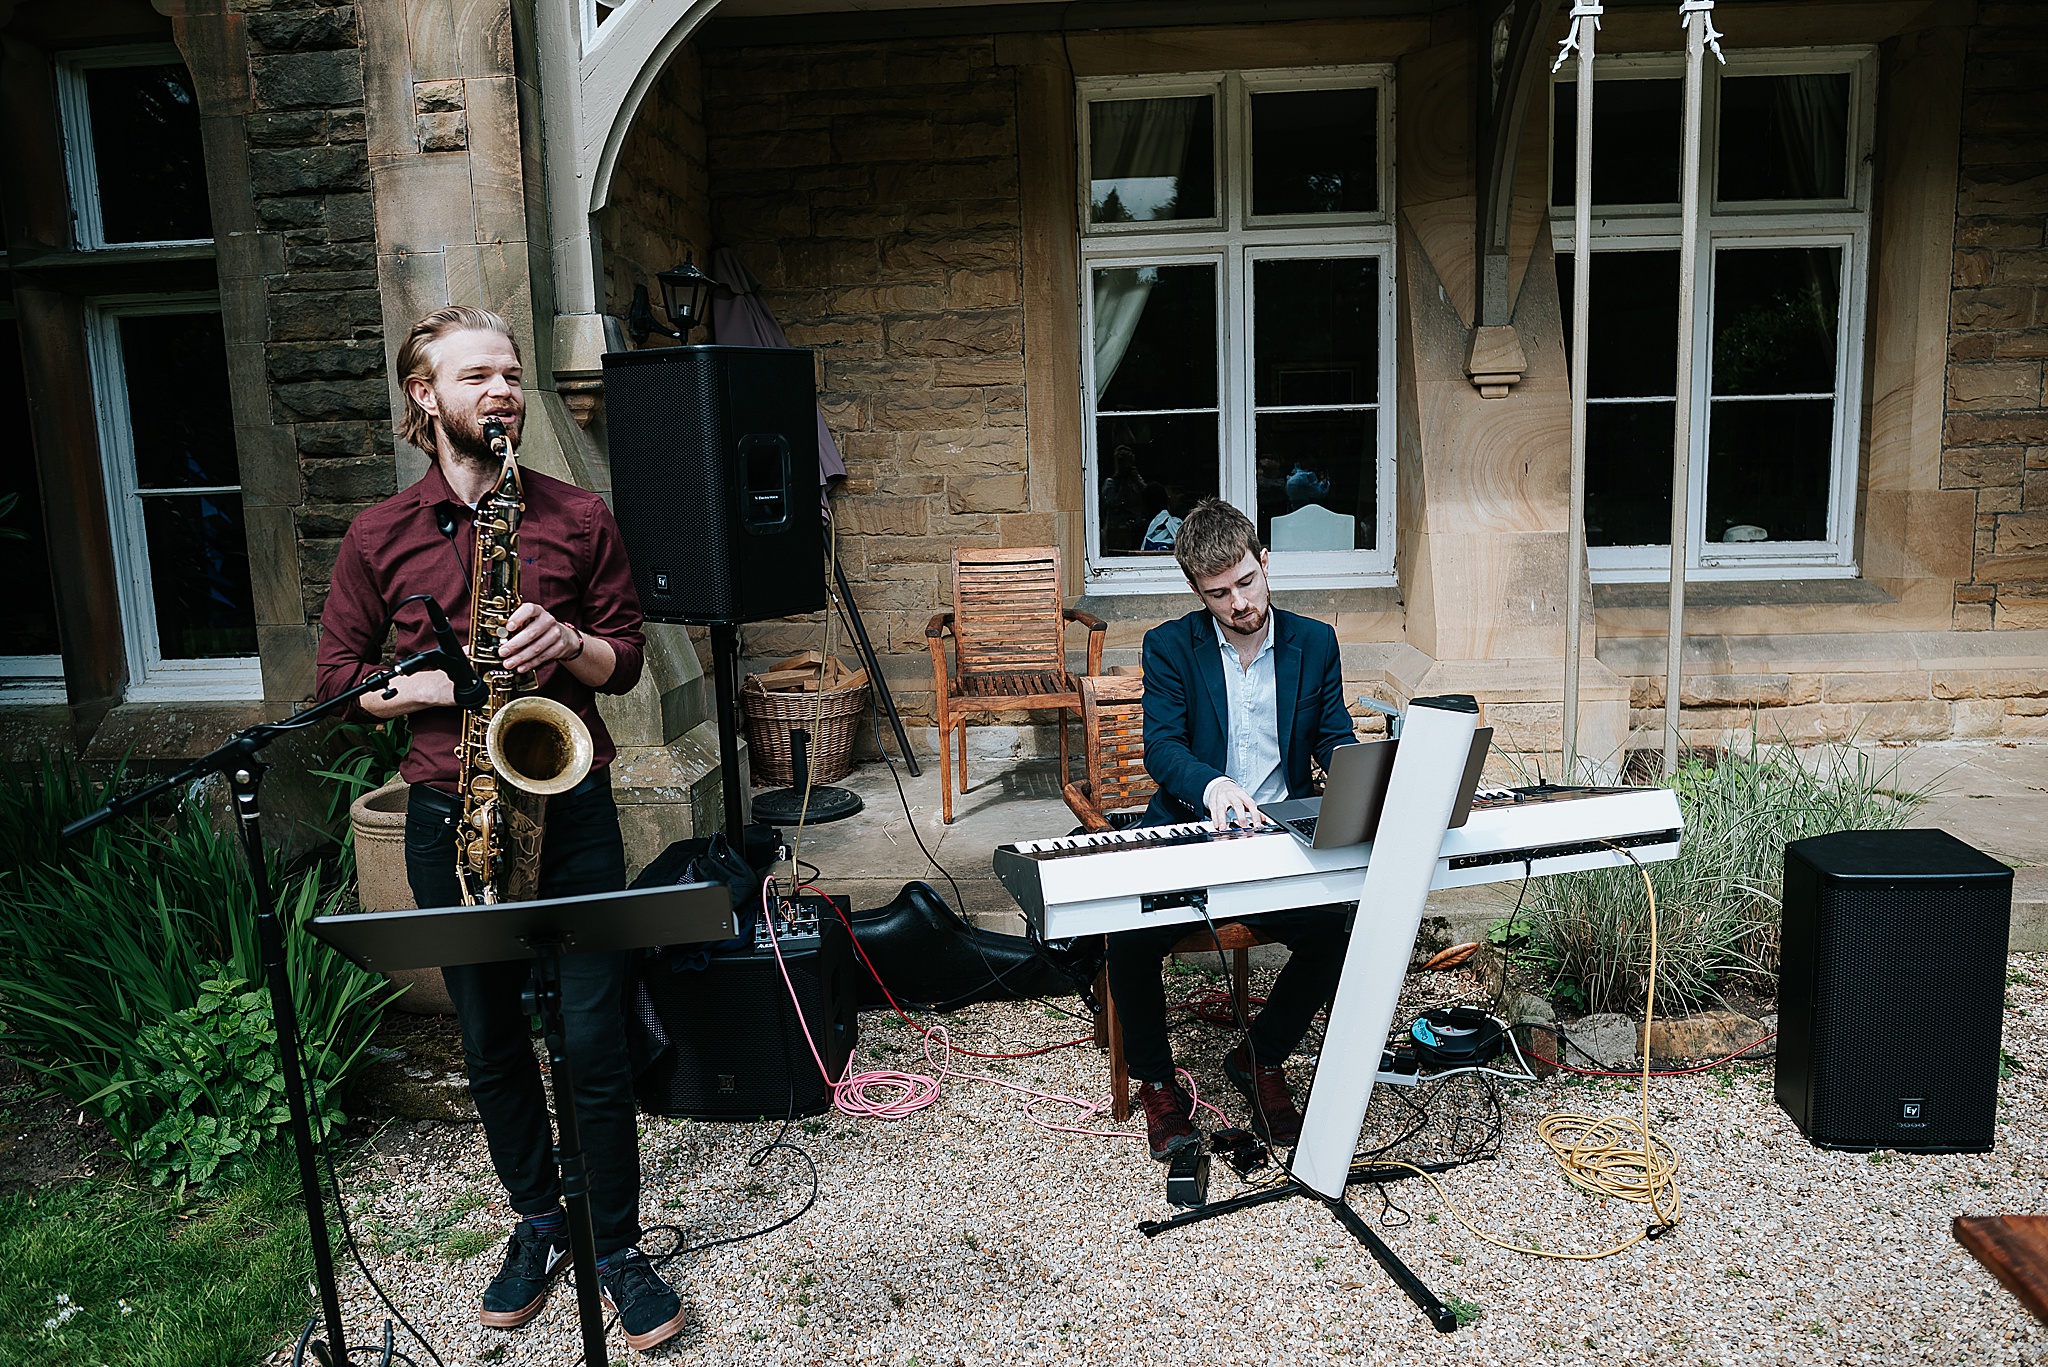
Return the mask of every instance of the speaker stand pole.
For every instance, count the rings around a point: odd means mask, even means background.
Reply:
[[[912,777],[921,776],[917,759],[908,742],[904,726],[871,643],[843,568],[835,559],[834,568],[838,589],[848,622],[856,639],[859,652],[880,701],[890,720],[898,746]]]
[[[724,813],[724,830],[733,849],[744,857],[744,799],[738,749],[737,693],[739,661],[736,624],[718,623],[709,626],[712,643]]]

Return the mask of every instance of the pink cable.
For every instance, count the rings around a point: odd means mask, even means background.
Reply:
[[[773,915],[769,902],[772,880],[763,879],[762,910],[770,930],[769,941],[807,1043],[821,1075],[833,1089],[835,1108],[850,1116],[900,1120],[936,1102],[942,1093],[942,1079],[951,1077],[982,1082],[1022,1093],[1029,1098],[1024,1113],[1031,1123],[1052,1132],[1111,1138],[1145,1138],[1145,1132],[1082,1127],[1111,1108],[1109,1097],[1095,1102],[1029,1087],[984,1074],[964,1072],[949,1066],[953,1045],[943,1024],[927,1030],[903,1013],[847,923],[848,937],[898,1015],[923,1035],[925,1059],[935,1068],[935,1076],[880,1069],[853,1075],[851,1056],[839,1079],[832,1080],[812,1035],[773,930]],[[1073,1107],[1081,1112],[1076,1125],[1059,1125],[1040,1117],[1033,1108],[1040,1100]],[[1190,1073],[1178,1069],[1194,1106],[1207,1109],[1228,1125],[1228,1114],[1200,1097]],[[812,885],[798,884],[798,889],[826,895]],[[936,1058],[932,1052],[935,1042],[942,1052]]]

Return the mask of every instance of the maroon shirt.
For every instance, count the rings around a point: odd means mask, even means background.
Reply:
[[[436,462],[415,485],[357,515],[343,537],[322,616],[315,691],[320,700],[334,696],[381,667],[386,618],[403,598],[430,593],[443,607],[467,649],[469,638],[469,576],[474,554],[475,513],[453,494]],[[623,695],[638,682],[644,659],[642,617],[621,536],[611,512],[596,494],[530,470],[522,470],[526,511],[518,531],[522,597],[549,609],[558,619],[612,645],[617,665],[601,691]],[[411,747],[399,770],[404,779],[455,793],[458,777],[454,755],[463,714],[451,705],[411,713]],[[569,706],[588,725],[594,744],[593,770],[609,765],[617,750],[596,708],[594,691],[557,661],[538,667],[536,692]],[[398,610],[396,647],[399,657],[436,647],[422,602]],[[352,720],[368,720],[358,702],[348,710]],[[443,518],[453,519],[452,537],[440,531]]]

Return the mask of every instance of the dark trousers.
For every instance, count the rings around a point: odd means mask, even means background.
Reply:
[[[1300,1045],[1317,1011],[1330,1004],[1341,976],[1348,939],[1347,907],[1325,906],[1270,913],[1248,923],[1265,937],[1287,945],[1292,953],[1248,1033],[1255,1062],[1276,1067]],[[1172,1077],[1174,1065],[1168,1034],[1162,972],[1163,959],[1180,940],[1207,927],[1178,923],[1114,933],[1107,937],[1106,975],[1123,1033],[1124,1053],[1131,1076],[1160,1085]],[[1228,955],[1219,960],[1228,971]]]
[[[468,1077],[498,1176],[519,1215],[542,1214],[557,1205],[561,1193],[548,1100],[532,1048],[529,1019],[519,1000],[532,971],[529,961],[448,966],[443,972],[462,1032]],[[640,1157],[622,1003],[628,956],[620,952],[566,954],[561,967],[562,1014],[583,1149],[588,1163],[596,1252],[601,1257],[637,1242]],[[619,819],[606,772],[599,770],[570,792],[548,800],[539,885],[540,896],[553,897],[622,890],[626,883]],[[460,801],[423,784],[411,788],[406,834],[407,870],[415,899],[421,907],[454,906],[461,901],[454,860],[454,825],[460,814]]]

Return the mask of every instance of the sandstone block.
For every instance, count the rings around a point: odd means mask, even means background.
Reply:
[[[932,382],[940,386],[1021,386],[1024,381],[1024,369],[1021,357],[1007,356],[984,356],[966,360],[941,360],[936,365]]]
[[[1810,676],[1802,676],[1801,690],[1811,695],[1794,697],[1794,677],[1786,674],[1694,674],[1683,679],[1681,699],[1683,707],[1733,707],[1756,706],[1776,707],[1818,700],[1818,689],[1812,685]],[[1662,702],[1660,681],[1658,704]]]
[[[2048,553],[2036,552],[2012,554],[1980,554],[1977,561],[1975,577],[1979,582],[1998,583],[2035,583],[2048,581]]]
[[[248,159],[251,186],[258,196],[286,195],[333,190],[359,190],[367,184],[367,159],[363,145],[347,145],[283,148],[251,148]]]
[[[930,118],[914,116],[869,116],[835,118],[831,130],[832,150],[842,163],[862,162],[926,160],[933,154],[933,130]]]
[[[347,270],[352,271],[373,271],[375,267],[375,246],[370,242],[296,245],[285,249],[286,266],[295,271]]]
[[[271,381],[284,383],[309,380],[357,379],[383,376],[384,354],[381,340],[346,341],[294,343],[272,343],[264,349],[266,372]]]
[[[1999,554],[2013,554],[2048,550],[2048,514],[2022,513],[2000,518],[1994,538],[1994,551]]]
[[[388,392],[381,377],[359,380],[323,380],[273,385],[271,391],[273,419],[278,422],[376,420],[388,417]]]
[[[956,430],[970,425],[981,417],[982,402],[978,391],[958,388],[934,388],[925,390],[881,391],[873,399],[873,424],[877,429],[907,431],[933,431]]]
[[[1931,674],[1927,671],[1830,674],[1825,677],[1823,695],[1826,702],[1861,703],[1925,699],[1930,696]]]
[[[353,49],[358,41],[353,8],[344,6],[339,8],[289,10],[252,13],[246,19],[247,31],[256,50],[268,53],[297,52],[331,49]]]
[[[291,52],[253,58],[250,62],[257,106],[276,109],[362,105],[364,93],[360,58],[352,43],[329,51]]]
[[[381,334],[381,309],[377,293],[365,290],[330,294],[318,293],[273,295],[268,301],[269,340],[273,342],[302,340],[325,341],[340,337],[372,335],[358,330],[372,329]]]
[[[1952,366],[1949,373],[1948,396],[1952,405],[1971,408],[1996,409],[2031,407],[2038,404],[2041,393],[2041,369],[2038,363],[2016,362],[1993,362],[1989,363]]]
[[[1014,154],[1017,146],[1017,130],[1009,112],[997,109],[982,112],[972,118],[941,121],[933,127],[933,152],[939,158],[978,158]]]
[[[1956,242],[1959,247],[1970,246],[2025,249],[2043,245],[2043,224],[2038,216],[2024,217],[1975,217],[1958,221],[1956,227]]]
[[[1903,741],[1944,739],[1948,737],[1952,721],[1950,709],[1945,703],[1933,700],[1910,702],[1890,702],[1863,704],[1852,709],[1850,735],[1859,740]]]
[[[956,285],[953,279],[956,273],[1006,267],[1014,274],[1021,246],[1015,233],[937,237],[896,237],[884,245],[883,260],[888,272],[901,278],[947,279],[949,300],[955,295]],[[953,298],[956,307],[966,306]]]
[[[1973,698],[1954,702],[1952,709],[1952,735],[1957,739],[1986,739],[2000,736],[2005,715],[2004,701],[1993,698]]]
[[[1993,628],[1993,610],[1991,604],[1957,604],[1954,611],[1954,628],[1959,631],[1989,630]]]
[[[869,497],[841,502],[835,510],[835,518],[843,519],[839,525],[843,532],[864,535],[921,536],[926,534],[928,523],[928,504],[923,498]]]
[[[308,502],[334,503],[359,502],[380,499],[394,492],[395,473],[392,462],[386,457],[372,456],[310,460],[305,463],[305,489]]]
[[[2002,588],[1997,596],[1995,611],[1995,623],[1998,628],[2009,629],[2048,627],[2048,590],[2040,586],[2016,587]]]
[[[997,308],[1015,306],[1021,302],[1021,280],[1019,271],[1014,267],[985,270],[956,272],[948,278],[946,288],[948,306],[963,309]]]
[[[892,355],[954,357],[988,354],[1016,354],[1022,350],[1021,314],[1015,309],[981,311],[973,314],[890,320],[886,326],[886,348]]]
[[[1984,488],[1977,492],[1976,503],[1978,512],[2019,512],[2022,507],[2022,487],[2016,482],[2011,485]]]
[[[377,449],[371,423],[366,422],[341,422],[337,423],[306,423],[295,426],[292,430],[296,448],[302,456],[319,457],[366,456],[375,454]]]
[[[1976,448],[1948,449],[1942,455],[1941,482],[1943,488],[1973,488],[2019,484],[2024,468],[2024,447],[2017,445]],[[1953,418],[1967,415],[1953,414]]]
[[[945,493],[947,481],[943,476],[934,474],[910,474],[890,472],[877,472],[873,478],[874,492],[890,496],[928,496]]]
[[[1960,188],[1957,201],[1957,214],[1993,214],[2036,211],[2048,198],[2048,172],[2039,172],[2034,166],[2023,164],[2018,166],[1976,166]]]
[[[952,513],[1016,513],[1028,510],[1028,497],[1025,473],[947,478],[948,509]]]
[[[1014,204],[1018,191],[1016,161],[1012,156],[978,161],[956,161],[937,163],[883,163],[874,167],[874,188],[878,201],[914,203],[932,201],[1007,199]]]
[[[830,132],[825,128],[784,127],[767,131],[710,137],[708,156],[712,164],[750,165],[762,168],[792,168],[824,165],[832,160]]]
[[[1006,547],[1054,546],[1057,542],[1057,515],[1050,513],[1015,513],[1002,515],[998,520],[1000,525],[1000,544]]]
[[[2009,714],[2005,717],[2000,734],[2004,740],[2033,740],[2048,738],[2048,717]]]
[[[2048,715],[2048,698],[2040,697],[2012,698],[2005,701],[2005,711],[2008,716],[2041,716]]]
[[[2048,356],[2048,329],[2037,329],[2007,331],[1991,335],[1990,359],[2040,359]]]
[[[1638,1052],[1642,1051],[1646,1038],[1648,1054],[1654,1059],[1700,1061],[1717,1059],[1756,1043],[1770,1032],[1752,1018],[1728,1010],[1711,1010],[1691,1015],[1666,1019],[1652,1019],[1646,1036],[1639,1031],[1636,1036]]]
[[[465,83],[458,79],[413,82],[412,88],[415,112],[419,114],[442,113],[461,111],[465,108]]]
[[[902,458],[906,469],[939,471],[948,475],[998,473],[1026,470],[1026,449],[1023,431],[1013,428],[974,428],[949,431],[918,432],[912,436]]]
[[[327,142],[330,117],[326,110],[312,109],[256,113],[249,116],[247,124],[250,145],[257,147],[303,146]]]
[[[1574,1023],[1564,1026],[1567,1052],[1560,1061],[1579,1067],[1602,1069],[1627,1068],[1638,1056],[1642,1022],[1616,1012],[1587,1015]]]
[[[2004,411],[2000,412],[1951,412],[1944,422],[1944,445],[1949,448],[1995,446],[2002,448],[2001,455],[2009,454],[2012,447],[2048,442],[2048,411]],[[1986,468],[1999,471],[2000,478],[1984,478],[1972,482],[1988,484],[2016,482],[2016,470],[2008,474],[2002,464]],[[1948,464],[1964,453],[1951,449],[1944,452],[1944,487],[1960,487],[1946,484]]]
[[[466,149],[470,145],[466,111],[457,110],[450,112],[425,113],[417,116],[415,122],[415,136],[420,151],[429,153],[459,151]]]

